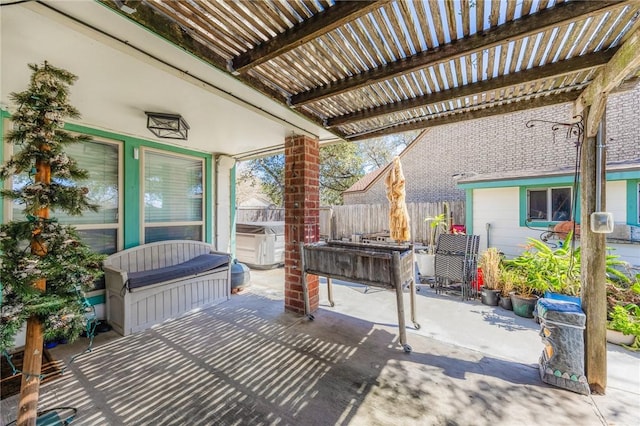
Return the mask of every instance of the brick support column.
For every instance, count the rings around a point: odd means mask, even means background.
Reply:
[[[304,314],[304,299],[302,289],[302,280],[300,243],[318,242],[319,236],[319,140],[304,136],[292,136],[285,139],[285,179],[284,196],[285,218],[285,310]],[[317,276],[309,275],[307,279],[310,303],[310,312],[314,312],[319,307],[319,280]]]

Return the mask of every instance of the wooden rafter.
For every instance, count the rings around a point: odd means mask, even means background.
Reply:
[[[466,39],[453,42],[436,49],[421,52],[412,56],[330,84],[291,96],[291,105],[297,106],[306,104],[389,79],[398,75],[418,70],[427,66],[452,60],[479,50],[493,47],[505,42],[526,37],[549,29],[558,26],[572,22],[579,18],[620,6],[628,1],[613,0],[613,1],[566,2],[514,21],[510,21],[494,29],[477,33]]]
[[[250,50],[235,57],[232,61],[231,66],[233,71],[241,73],[283,54],[293,49],[365,15],[380,7],[390,0],[378,0],[376,1],[341,1],[324,11],[282,33]]]
[[[597,74],[593,80],[581,94],[576,101],[574,107],[574,111],[576,115],[581,113],[587,106],[591,106],[586,125],[586,137],[592,137],[596,135],[598,126],[604,112],[605,107],[608,94],[619,85],[626,78],[636,71],[640,66],[640,27],[638,27],[611,59]]]
[[[513,112],[542,107],[574,101],[578,96],[580,92],[574,91],[539,97],[533,99],[507,103],[497,106],[484,108],[457,113],[431,119],[422,120],[405,124],[398,125],[357,135],[352,137],[344,136],[348,141],[356,141],[414,130],[424,129],[437,126],[493,116],[497,115],[508,114]]]
[[[517,73],[505,75],[492,79],[416,97],[403,101],[372,108],[347,114],[333,118],[327,119],[327,127],[333,127],[388,114],[421,107],[438,102],[444,102],[485,92],[503,89],[510,87],[551,77],[578,72],[606,64],[613,56],[616,49],[573,58],[568,60],[530,69]]]

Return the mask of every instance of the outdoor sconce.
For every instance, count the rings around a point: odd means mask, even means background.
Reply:
[[[149,112],[144,112],[147,116],[147,128],[155,135],[160,138],[187,140],[188,136],[189,125],[186,122],[180,115],[172,114]]]

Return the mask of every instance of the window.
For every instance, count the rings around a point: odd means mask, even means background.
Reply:
[[[120,215],[119,154],[119,144],[95,140],[95,141],[68,145],[65,149],[65,153],[76,161],[79,167],[85,169],[89,172],[89,179],[75,182],[76,185],[89,188],[88,197],[90,202],[99,206],[98,212],[86,211],[80,216],[71,216],[61,211],[51,210],[51,216],[57,219],[60,223],[72,225],[77,229],[84,242],[90,246],[94,251],[105,254],[115,253],[119,249]],[[17,189],[25,185],[31,179],[26,173],[13,177],[13,188]],[[23,218],[23,206],[14,201],[13,208],[13,219]]]
[[[570,187],[563,188],[553,188],[527,189],[527,219],[534,221],[563,221],[571,219],[572,192]]]
[[[202,241],[204,232],[203,173],[203,160],[196,158],[168,154],[146,149],[143,153],[144,169],[144,189],[143,193],[144,201],[144,242],[147,243],[164,240],[181,239]]]

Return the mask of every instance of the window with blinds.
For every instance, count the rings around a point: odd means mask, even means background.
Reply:
[[[157,241],[181,239],[202,241],[204,224],[203,176],[204,166],[202,159],[184,156],[174,155],[147,149],[143,151],[144,174],[143,190],[144,204],[144,242],[148,243]]]
[[[51,216],[57,219],[60,223],[72,225],[77,229],[83,240],[87,244],[96,252],[107,254],[118,252],[120,225],[120,211],[119,156],[120,144],[95,140],[90,142],[69,145],[64,149],[67,156],[75,160],[80,168],[86,169],[89,173],[88,179],[74,182],[62,182],[67,185],[75,185],[87,188],[90,202],[99,206],[98,212],[86,211],[80,216],[71,216],[61,211],[51,210]],[[25,185],[31,178],[26,173],[13,177],[13,188],[17,189]],[[13,210],[13,218],[18,219],[24,216],[22,210],[23,206],[14,201]]]

